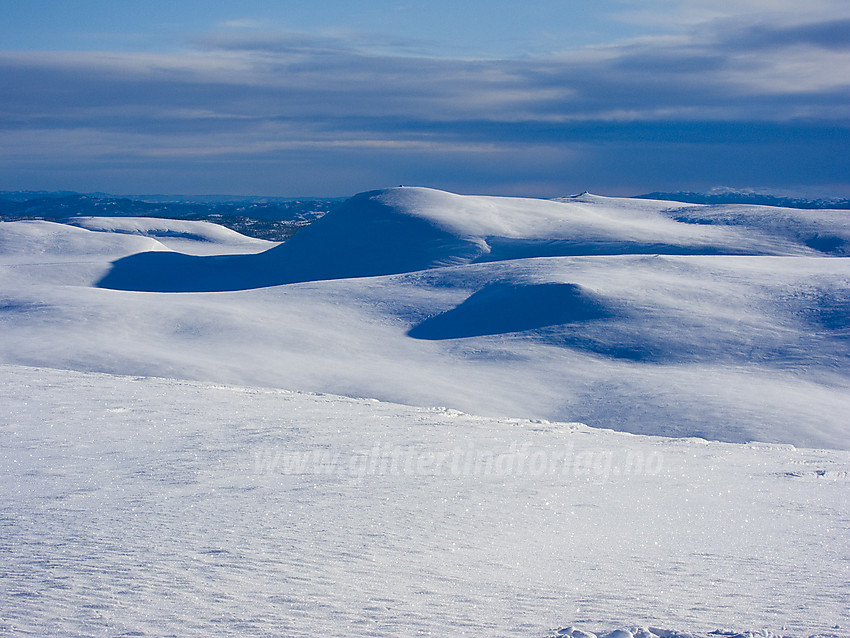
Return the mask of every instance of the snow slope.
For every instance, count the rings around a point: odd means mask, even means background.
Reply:
[[[64,223],[94,231],[135,235],[154,238],[169,249],[194,255],[209,255],[225,253],[253,253],[262,252],[275,247],[278,243],[245,236],[237,232],[214,223],[197,221],[188,221],[169,219],[133,217],[72,217]]]
[[[704,635],[713,630],[756,630],[791,636],[850,636],[847,581],[850,453],[772,445],[746,445],[626,435],[575,424],[482,418],[443,409],[426,409],[325,395],[5,366],[0,366],[4,389],[0,420],[5,470],[0,476],[0,633],[10,635],[91,636],[489,636],[544,637],[568,625],[603,634],[616,628],[656,627]]]
[[[168,292],[236,290],[307,281],[393,274],[443,266],[545,256],[636,254],[821,255],[818,246],[843,254],[850,241],[850,219],[836,215],[829,219],[827,239],[823,239],[824,224],[789,229],[787,224],[775,224],[769,215],[759,215],[757,206],[749,224],[720,217],[688,216],[693,205],[649,200],[625,200],[588,195],[556,201],[510,198],[462,196],[421,188],[399,188],[360,194],[312,224],[289,241],[259,256],[201,258],[161,253],[135,255],[117,263],[100,284],[106,288]]]
[[[359,195],[283,244],[260,254],[197,257],[166,250],[133,253],[127,242],[154,240],[66,227],[64,233],[91,241],[92,255],[75,252],[76,265],[63,246],[47,254],[39,237],[21,238],[18,224],[0,224],[0,246],[16,245],[17,252],[0,254],[2,294],[0,361],[25,365],[180,378],[364,396],[420,406],[443,405],[482,415],[572,420],[633,433],[700,437],[736,442],[755,440],[813,447],[850,448],[847,415],[850,411],[850,272],[845,258],[809,247],[812,233],[844,238],[850,222],[833,213],[772,211],[760,208],[689,206],[585,196],[564,202],[452,195],[426,189],[404,188]],[[491,260],[512,241],[542,249],[546,235],[556,238],[546,247],[592,245],[590,255]],[[600,254],[605,248],[663,246],[686,254]],[[97,288],[96,283],[121,287],[211,290],[205,293],[178,294]],[[299,283],[225,292],[220,290],[279,278]],[[17,263],[29,245],[38,256],[28,265]],[[57,224],[28,225],[53,238]],[[797,214],[812,215],[806,227],[786,219]],[[744,251],[752,234],[755,255],[730,254]],[[99,252],[110,237],[116,242],[111,254]],[[694,254],[697,245],[712,247],[708,255]],[[699,214],[696,222],[676,221]]]
[[[20,221],[0,223],[0,264],[9,265],[20,262],[36,265],[40,263],[54,263],[59,261],[76,262],[83,260],[111,260],[145,251],[154,251],[166,249],[161,243],[152,238],[131,236],[119,237],[110,234],[97,236],[90,232],[64,224],[42,221]]]

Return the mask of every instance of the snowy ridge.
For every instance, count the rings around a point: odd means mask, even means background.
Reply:
[[[112,235],[97,236],[90,232],[64,224],[42,221],[2,222],[0,237],[0,258],[5,264],[17,260],[35,263],[39,260],[58,261],[72,261],[89,258],[117,259],[123,256],[145,251],[167,250],[162,243],[152,238],[131,236],[119,237]]]
[[[135,217],[75,217],[64,221],[63,223],[93,231],[135,235],[154,238],[167,247],[175,251],[198,255],[241,252],[248,253],[257,253],[273,248],[277,243],[248,237],[217,224],[201,221],[183,221],[179,220]]]
[[[758,207],[734,208],[738,216],[724,215],[725,208],[709,219],[701,208],[696,217],[688,212],[694,206],[641,200],[627,200],[589,195],[561,200],[462,196],[429,189],[405,187],[358,194],[280,246],[258,256],[202,258],[159,254],[139,254],[116,263],[99,285],[113,289],[173,292],[236,290],[309,281],[405,273],[435,267],[538,257],[641,254],[690,255],[694,254],[816,256],[826,253],[844,256],[850,243],[850,216],[837,213],[824,220],[813,219],[812,212],[791,211],[778,221]]]

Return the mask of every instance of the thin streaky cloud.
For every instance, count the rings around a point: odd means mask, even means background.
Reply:
[[[739,36],[681,44],[635,44],[606,49],[604,56],[503,61],[468,61],[385,55],[365,55],[315,37],[288,37],[271,41],[265,35],[226,43],[186,55],[79,53],[75,54],[23,53],[0,54],[2,112],[18,126],[26,126],[27,119],[81,117],[88,107],[101,120],[111,106],[118,116],[128,109],[150,108],[150,119],[163,119],[166,113],[204,111],[205,117],[268,118],[291,117],[319,120],[361,114],[442,120],[489,119],[503,121],[611,118],[611,113],[629,113],[632,120],[664,113],[671,118],[745,118],[748,105],[761,120],[795,117],[805,92],[807,111],[814,116],[823,104],[822,118],[832,119],[836,100],[850,85],[850,52],[834,47],[797,50],[799,37],[766,49],[749,47]]]
[[[619,7],[610,11],[611,18],[629,24],[636,24],[654,30],[662,29],[668,32],[685,32],[717,20],[728,20],[733,21],[757,19],[775,23],[783,22],[789,25],[810,21],[814,22],[821,21],[840,20],[848,16],[848,7],[845,0],[812,0],[802,3],[797,0],[738,0],[734,3],[727,0],[618,0]]]
[[[226,29],[261,29],[270,28],[274,25],[270,20],[264,19],[242,18],[240,19],[236,19],[226,20],[220,23],[219,26]]]

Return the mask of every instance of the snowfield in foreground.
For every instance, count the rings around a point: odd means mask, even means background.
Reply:
[[[788,635],[848,636],[848,452],[628,435],[574,424],[474,417],[453,410],[416,408],[366,400],[150,378],[137,378],[4,366],[2,510],[2,564],[0,633],[61,636],[311,636],[330,635],[547,636],[568,625],[588,631],[657,627],[702,633],[721,629],[764,629]]]
[[[751,631],[799,636],[850,636],[850,217],[843,211],[801,211],[752,206],[705,206],[582,195],[557,201],[453,195],[418,187],[359,194],[283,244],[253,240],[203,222],[139,219],[78,219],[75,226],[36,221],[0,223],[0,433],[4,468],[0,501],[0,631],[16,635],[438,635],[583,636],[624,630],[610,638],[672,638],[676,632]]]

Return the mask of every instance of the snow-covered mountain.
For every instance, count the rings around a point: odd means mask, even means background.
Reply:
[[[240,258],[220,257],[205,259],[163,254],[135,255],[118,263],[100,285],[111,288],[162,292],[232,290],[309,281],[405,273],[435,267],[539,257],[610,255],[746,255],[813,256],[850,254],[850,215],[830,210],[817,215],[793,209],[778,211],[743,207],[697,208],[655,201],[607,198],[589,195],[553,201],[511,198],[461,196],[422,188],[398,188],[358,195],[299,233],[295,238],[260,256]]]
[[[848,448],[850,298],[846,254],[850,239],[850,217],[839,211],[818,212],[734,206],[693,206],[587,195],[560,201],[461,196],[415,187],[360,194],[281,245],[209,235],[209,226],[197,225],[194,241],[185,221],[163,230],[170,222],[113,222],[115,233],[98,221],[97,232],[44,222],[4,223],[0,246],[16,275],[5,282],[3,361],[27,365],[277,387],[371,397],[419,406],[442,405],[484,415],[572,420],[633,433],[701,437],[736,442],[755,440],[818,447]],[[167,242],[178,240],[183,253],[168,249]]]
[[[309,635],[346,631],[360,635],[439,634],[572,635],[621,627],[646,638],[735,627],[801,635],[848,636],[846,577],[850,484],[850,215],[843,211],[808,211],[739,205],[700,205],[585,195],[557,200],[462,196],[421,188],[398,188],[359,194],[282,244],[254,240],[203,222],[141,219],[77,218],[73,225],[39,221],[0,222],[0,371],[4,385],[0,435],[9,469],[2,477],[0,552],[5,556],[0,631],[58,635],[172,634]]]

